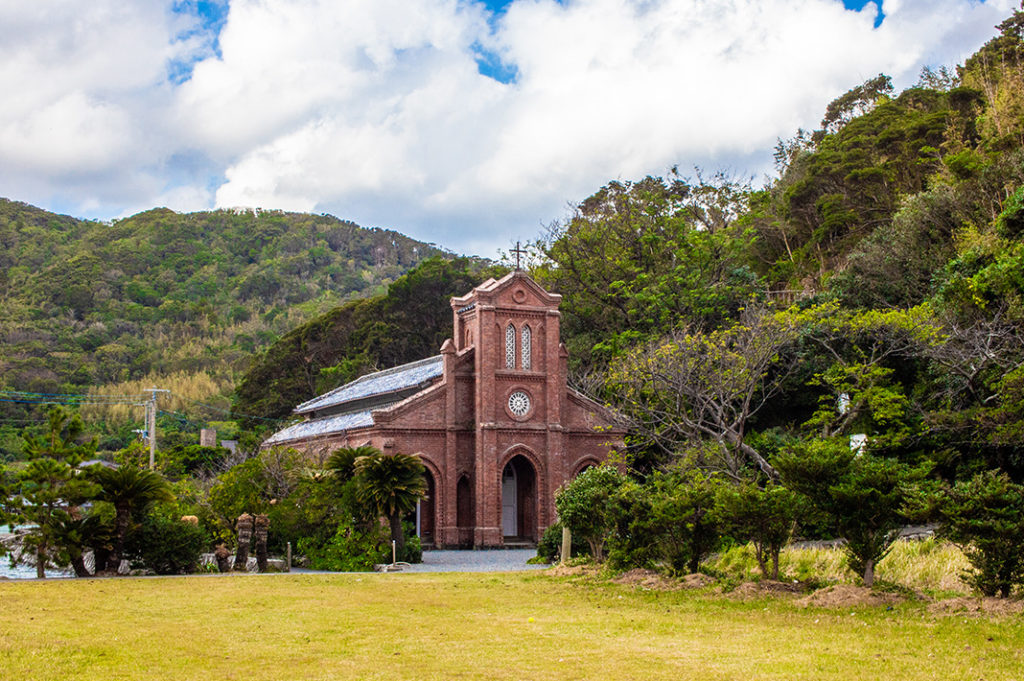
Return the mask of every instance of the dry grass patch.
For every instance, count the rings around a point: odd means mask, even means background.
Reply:
[[[928,611],[933,614],[950,615],[994,616],[996,617],[1017,616],[1024,614],[1024,600],[1018,599],[1005,599],[986,597],[960,597],[943,600],[928,605]]]
[[[838,608],[847,609],[852,608],[893,605],[906,599],[902,596],[895,593],[876,591],[866,587],[843,584],[837,584],[816,591],[808,596],[799,600],[797,604],[804,607],[811,606],[827,608]]]

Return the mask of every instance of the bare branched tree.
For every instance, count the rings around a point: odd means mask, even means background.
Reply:
[[[797,338],[797,321],[793,316],[764,310],[747,310],[739,323],[727,329],[711,332],[681,331],[631,352],[611,367],[609,385],[616,407],[630,419],[632,430],[644,444],[673,454],[703,442],[702,466],[719,470],[739,481],[746,463],[753,463],[771,478],[777,477],[774,468],[746,439],[748,422],[780,391],[784,381],[796,365],[796,355],[790,351]]]

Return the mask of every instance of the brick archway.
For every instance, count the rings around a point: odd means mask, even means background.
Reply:
[[[444,492],[439,482],[443,479],[437,466],[421,452],[414,453],[425,467],[424,475],[427,485],[426,495],[419,503],[416,519],[416,530],[423,544],[435,546],[445,539],[439,535],[438,529],[444,525],[443,518],[443,510]]]
[[[535,543],[538,539],[538,475],[535,465],[525,456],[518,453],[509,459],[502,469],[500,493],[501,503],[501,529],[504,543],[525,542]]]

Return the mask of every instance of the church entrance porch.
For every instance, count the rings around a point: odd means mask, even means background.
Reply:
[[[530,461],[520,454],[510,460],[503,470],[501,481],[501,525],[504,544],[533,543],[537,542],[537,525],[536,521],[537,511],[536,473]]]

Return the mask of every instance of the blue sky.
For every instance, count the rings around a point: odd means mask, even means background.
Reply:
[[[829,100],[882,71],[901,88],[913,84],[923,66],[955,65],[994,35],[994,27],[1018,5],[1018,0],[886,0],[883,13],[861,0],[341,0],[153,0],[141,4],[110,0],[0,0],[0,64],[0,88],[11,95],[0,109],[0,195],[82,217],[111,219],[161,205],[180,211],[242,206],[331,213],[367,226],[387,227],[456,251],[492,255],[518,240],[532,239],[605,183],[698,166],[760,181],[771,173],[771,150],[777,140],[816,126]]]

